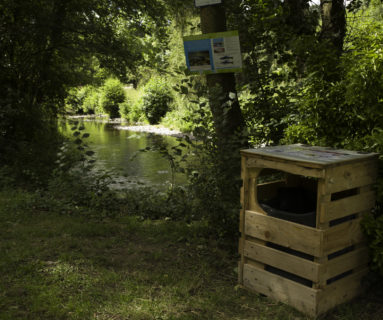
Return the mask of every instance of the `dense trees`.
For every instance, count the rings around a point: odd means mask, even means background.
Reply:
[[[1,0],[0,5],[1,80],[0,146],[3,155],[12,150],[21,150],[20,142],[37,141],[43,137],[47,128],[55,129],[49,124],[60,108],[69,88],[90,83],[99,83],[112,75],[137,86],[139,79],[149,80],[151,73],[171,72],[184,64],[182,52],[174,55],[175,46],[183,46],[174,42],[174,32],[190,32],[189,24],[196,26],[195,19],[200,12],[193,7],[193,1],[125,1],[119,0],[43,1],[11,1]],[[346,26],[346,6],[342,0],[322,1],[317,6],[308,0],[283,1],[269,0],[252,0],[236,1],[228,0],[223,3],[226,11],[219,14],[222,18],[226,13],[228,29],[239,29],[244,60],[244,73],[237,75],[237,88],[233,87],[234,82],[223,91],[238,91],[240,97],[242,114],[237,106],[235,114],[227,114],[231,121],[220,121],[219,106],[211,105],[216,124],[226,122],[219,128],[230,130],[239,126],[244,118],[254,143],[277,143],[286,136],[289,140],[294,134],[300,141],[303,132],[309,134],[311,126],[302,126],[310,118],[313,100],[310,96],[326,92],[322,106],[326,109],[315,113],[315,128],[326,122],[331,115],[325,116],[330,109],[335,110],[340,118],[347,119],[336,106],[332,109],[331,105],[339,105],[344,100],[337,90],[346,91],[338,85],[351,74],[345,70],[345,64],[352,66],[355,56],[350,53],[349,48],[360,44],[358,32],[363,33],[365,22],[361,22],[362,12],[379,9],[380,1],[365,2],[353,1],[349,4],[348,19],[358,24]],[[208,85],[214,86],[216,76],[208,78]],[[205,33],[208,19],[200,24]],[[367,28],[378,28],[379,23],[374,24]],[[348,99],[352,93],[346,90]],[[306,141],[314,141],[308,135]],[[335,139],[324,139],[329,143]],[[181,7],[184,15],[179,14]]]
[[[4,169],[13,166],[14,171],[31,177],[31,172],[25,169],[26,164],[43,169],[54,162],[47,151],[58,139],[55,120],[67,97],[67,103],[72,99],[78,111],[94,110],[108,99],[98,88],[109,78],[117,78],[124,83],[131,83],[149,97],[121,103],[123,96],[120,85],[118,91],[120,98],[111,104],[112,117],[118,116],[118,108],[128,119],[141,120],[142,104],[148,106],[155,100],[158,105],[171,104],[169,111],[161,121],[180,124],[189,130],[197,129],[205,135],[207,148],[203,151],[214,153],[221,143],[221,150],[236,153],[227,147],[227,139],[237,128],[245,125],[249,133],[249,143],[255,146],[296,142],[383,152],[383,120],[381,115],[383,86],[382,21],[383,10],[381,0],[354,0],[346,3],[342,0],[241,0],[224,0],[218,11],[219,25],[210,30],[208,13],[201,21],[193,0],[157,0],[137,1],[113,0],[0,0],[0,157],[1,175]],[[222,76],[213,75],[206,79],[200,75],[192,76],[183,73],[185,67],[181,35],[224,30],[239,29],[244,68],[241,74]],[[221,174],[213,168],[219,161],[212,156],[205,177],[194,181],[200,190],[204,184],[216,192],[217,197],[209,195],[216,202],[225,195],[219,189],[230,175],[226,170]],[[206,87],[215,87],[219,78],[225,78],[221,100],[209,98]],[[217,219],[223,220],[228,204],[222,202]],[[157,81],[166,84],[166,88],[151,89]],[[206,176],[213,171],[222,181]],[[227,159],[222,157],[220,162],[229,167]],[[383,199],[382,183],[379,199]]]
[[[35,158],[31,151],[49,142],[55,130],[54,119],[70,87],[86,84],[92,81],[96,65],[103,68],[123,79],[129,75],[129,70],[135,71],[137,61],[142,60],[143,53],[136,44],[149,32],[147,25],[155,19],[157,26],[156,30],[160,35],[164,8],[159,1],[81,0],[72,1],[56,0],[1,0],[0,6],[0,82],[2,89],[0,93],[0,151],[2,164],[11,164],[25,157],[20,165]]]

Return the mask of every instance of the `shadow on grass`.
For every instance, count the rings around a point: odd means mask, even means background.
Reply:
[[[46,211],[39,211],[30,204],[28,195],[12,194],[0,194],[0,274],[0,319],[151,319],[309,319],[303,315],[289,307],[260,296],[236,288],[237,280],[236,271],[237,257],[217,247],[215,241],[207,240],[201,236],[205,232],[203,224],[186,225],[186,223],[166,221],[151,221],[139,222],[134,216],[111,220],[97,221],[78,216],[66,216]],[[327,315],[325,319],[382,319],[381,300],[364,297],[351,304],[343,305]]]

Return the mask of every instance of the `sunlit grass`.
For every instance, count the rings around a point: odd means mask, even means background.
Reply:
[[[48,211],[41,211],[34,206],[34,198],[30,194],[3,192],[0,196],[0,320],[29,319],[143,319],[220,319],[295,320],[308,318],[291,308],[261,296],[237,288],[237,276],[236,271],[237,257],[217,247],[215,240],[203,238],[205,227],[201,224],[189,225],[181,222],[161,221],[140,221],[134,217],[125,217],[100,221],[90,220],[85,217],[62,215]],[[325,319],[381,319],[382,311],[375,295],[376,301],[367,296],[353,303],[342,306],[328,315]]]

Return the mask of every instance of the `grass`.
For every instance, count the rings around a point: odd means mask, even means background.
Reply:
[[[256,294],[237,288],[236,266],[238,257],[218,247],[214,240],[207,240],[201,236],[205,231],[203,225],[168,221],[140,221],[136,218],[127,216],[99,221],[76,215],[65,215],[42,209],[35,205],[34,196],[29,193],[15,192],[0,192],[0,320],[34,319],[96,319],[100,320],[141,319],[212,319],[301,320],[309,318],[290,307]],[[356,319],[378,320],[383,318],[382,293],[375,290],[351,303],[340,306],[324,317],[329,320]]]

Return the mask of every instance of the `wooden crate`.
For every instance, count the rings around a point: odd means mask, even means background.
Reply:
[[[351,299],[360,293],[362,279],[368,271],[368,253],[360,225],[361,218],[373,208],[375,199],[373,188],[377,173],[377,154],[366,154],[350,151],[300,145],[290,145],[246,150],[242,151],[242,172],[243,186],[241,192],[240,233],[239,252],[241,256],[239,264],[239,282],[243,287],[266,295],[277,300],[288,304],[305,313],[315,317],[342,303]],[[270,216],[262,208],[260,204],[263,200],[274,196],[280,186],[299,186],[315,192],[316,201],[315,226],[309,226]]]

